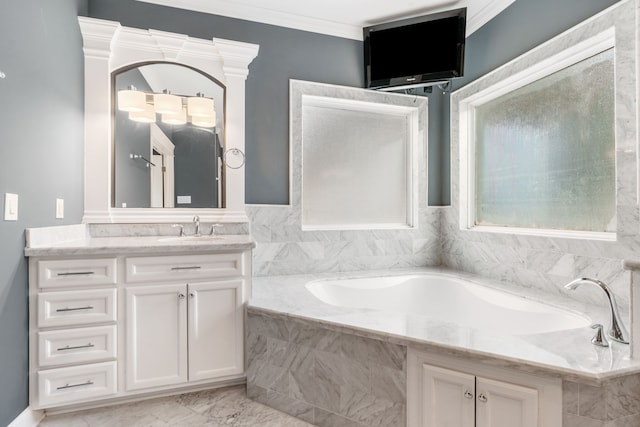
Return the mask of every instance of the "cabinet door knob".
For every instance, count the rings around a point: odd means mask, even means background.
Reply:
[[[179,299],[181,300],[185,298],[185,295],[183,293],[179,293],[178,296]]]
[[[195,293],[194,292],[190,292],[189,294],[191,298],[195,298]]]
[[[478,399],[479,401],[485,403],[483,402],[487,402],[488,399],[487,398],[485,394],[483,393],[482,393],[478,395]]]
[[[472,399],[474,397],[473,393],[469,392],[471,391],[468,391],[468,390],[464,392],[464,397],[468,399]]]

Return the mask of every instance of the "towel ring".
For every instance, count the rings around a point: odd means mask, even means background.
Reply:
[[[236,148],[232,148],[225,151],[223,157],[223,162],[228,168],[233,169],[238,169],[242,167],[245,163],[245,154],[240,149]],[[229,161],[228,157],[230,153],[237,159]]]

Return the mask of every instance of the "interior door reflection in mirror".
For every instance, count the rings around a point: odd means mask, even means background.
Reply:
[[[114,136],[114,158],[112,206],[120,208],[213,208],[224,207],[222,155],[223,151],[225,91],[224,86],[211,77],[185,66],[166,63],[150,63],[113,72]]]

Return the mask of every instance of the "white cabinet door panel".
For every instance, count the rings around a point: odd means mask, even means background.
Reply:
[[[475,383],[475,376],[426,364],[422,364],[422,422],[421,427],[475,427],[474,393]]]
[[[182,383],[187,381],[187,325],[186,318],[187,308],[186,285],[163,285],[161,286],[146,286],[126,288],[127,325],[126,330],[127,339],[126,360],[126,386],[128,390]]]
[[[244,369],[243,362],[243,328],[242,291],[243,279],[206,283],[188,284],[189,303],[189,380],[194,381],[242,373]]]
[[[535,389],[489,379],[477,377],[476,391],[477,395],[477,427],[538,427],[538,391]]]

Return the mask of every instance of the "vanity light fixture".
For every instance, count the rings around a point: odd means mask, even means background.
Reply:
[[[187,123],[187,119],[186,110],[183,108],[180,113],[176,114],[162,114],[161,119],[163,123],[174,125],[182,125]]]
[[[208,128],[212,128],[215,127],[216,123],[216,117],[215,110],[212,110],[212,114],[208,116],[196,117],[191,116],[191,123],[196,126]]]
[[[143,92],[137,90],[135,86],[129,86],[127,90],[122,90],[118,91],[117,100],[118,104],[118,108],[122,111],[131,112],[141,112],[146,110],[146,94]]]
[[[144,123],[154,123],[156,120],[156,114],[153,105],[145,104],[145,109],[141,111],[135,111],[129,112],[129,119],[133,121]]]
[[[203,92],[191,97],[185,97],[171,94],[166,88],[162,93],[148,93],[138,90],[133,86],[129,86],[128,89],[118,91],[117,100],[119,110],[129,112],[129,118],[134,121],[145,123],[156,123],[156,113],[161,114],[161,119],[163,123],[174,125],[181,125],[190,122],[195,126],[210,128],[216,127],[216,113],[214,107],[214,99],[205,97]]]
[[[170,91],[164,88],[163,93],[153,95],[155,112],[162,114],[180,114],[182,107],[182,98],[175,95],[172,95]]]
[[[204,93],[198,92],[195,97],[191,97],[187,98],[187,106],[189,115],[193,117],[207,117],[211,116],[211,112],[214,111],[214,104],[213,99],[204,97]]]

